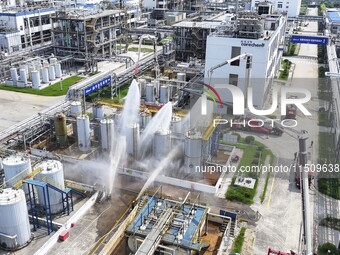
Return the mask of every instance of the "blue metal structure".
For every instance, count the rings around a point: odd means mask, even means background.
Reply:
[[[173,216],[168,220],[172,223],[162,226],[162,233],[161,242],[179,246],[188,250],[198,251],[202,250],[201,243],[198,243],[194,236],[197,232],[204,222],[207,212],[206,208],[195,204],[179,204],[169,200],[148,196],[146,203],[130,225],[127,227],[126,232],[129,234],[140,236],[145,238],[152,230],[154,226],[156,226],[158,221],[168,210],[172,210]],[[181,239],[177,238],[180,233],[184,237]],[[145,225],[145,230],[140,226]]]
[[[23,182],[27,187],[28,189],[29,198],[29,202],[30,208],[34,230],[37,230],[37,228],[40,228],[38,217],[40,209],[36,200],[36,196],[34,186],[38,189],[43,189],[44,201],[44,207],[45,211],[46,223],[48,235],[53,231],[52,218],[50,207],[50,203],[49,194],[50,190],[54,190],[60,193],[62,200],[63,209],[62,212],[68,215],[73,211],[73,192],[83,197],[87,197],[82,193],[77,191],[69,188],[62,190],[48,183],[32,179],[28,179]]]
[[[328,37],[320,36],[314,36],[296,35],[292,35],[290,40],[292,43],[309,44],[326,45],[328,45]]]

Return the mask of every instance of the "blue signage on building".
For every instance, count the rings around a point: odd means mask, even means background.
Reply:
[[[89,87],[87,87],[84,91],[84,95],[86,96],[98,90],[99,89],[100,89],[111,84],[111,76],[109,76],[97,82]]]
[[[309,44],[326,45],[328,44],[328,38],[326,37],[309,36],[297,35],[292,35],[290,40],[292,43]]]

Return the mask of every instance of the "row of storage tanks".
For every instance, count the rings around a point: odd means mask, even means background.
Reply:
[[[30,159],[28,157],[16,155],[13,155],[3,159],[2,163],[5,176],[6,185],[6,189],[0,189],[0,246],[10,250],[14,250],[24,246],[31,241],[31,228],[29,223],[29,219],[26,198],[29,197],[27,186],[25,185],[23,190],[18,188],[17,190],[10,188],[16,183],[32,172],[31,163]],[[48,160],[40,163],[36,166],[36,169],[40,168],[40,172],[33,179],[46,182],[62,190],[65,190],[63,166],[60,161],[52,160]],[[46,209],[45,201],[47,201],[47,195],[49,195],[50,205],[50,212],[53,214],[60,213],[63,208],[63,204],[62,195],[57,191],[50,189],[48,193],[40,187],[35,188],[39,203],[42,207]]]
[[[157,131],[153,138],[152,152],[154,158],[160,160],[167,156],[173,146],[174,140],[182,142],[184,138],[184,151],[186,168],[190,169],[194,166],[200,166],[202,158],[202,133],[195,131],[186,131],[181,117],[177,116],[173,116],[171,120],[170,129],[162,129]],[[121,116],[120,114],[116,114],[114,119],[108,119],[104,118],[104,109],[102,105],[98,104],[93,106],[93,118],[99,122],[99,127],[94,132],[99,138],[102,150],[106,151],[110,150],[114,142],[114,135],[115,125],[117,129]],[[88,116],[81,114],[81,102],[71,102],[70,113],[73,117],[77,117],[77,133],[78,147],[80,151],[87,152],[91,151],[91,135],[90,120]],[[141,112],[139,116],[139,122],[132,125],[126,132],[126,138],[127,152],[128,156],[137,159],[139,154],[140,138],[141,130],[144,130],[152,118],[151,112]],[[66,127],[66,119],[65,121],[65,129]]]
[[[154,102],[157,97],[159,101],[159,103],[164,104],[168,103],[170,99],[171,99],[178,93],[179,93],[178,89],[177,82],[174,81],[170,81],[168,77],[161,77],[163,78],[158,81],[153,81],[149,82],[148,83],[146,79],[141,78],[138,80],[140,92],[141,97],[145,98],[146,103],[150,103]],[[177,81],[184,82],[186,81],[186,74],[184,73],[177,73]],[[171,85],[172,82],[174,82],[175,83]]]
[[[62,77],[62,69],[61,65],[55,57],[51,57],[48,61],[39,59],[35,60],[28,64],[21,65],[19,68],[19,76],[17,68],[10,68],[10,74],[11,80],[14,86],[25,87],[28,83],[29,79],[32,83],[32,88],[39,88],[43,84],[48,84],[49,82]]]

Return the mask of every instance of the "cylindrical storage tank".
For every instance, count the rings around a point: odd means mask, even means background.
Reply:
[[[186,74],[184,73],[177,73],[177,79],[178,81],[182,81],[185,82],[186,80]]]
[[[170,137],[171,131],[168,129],[164,129],[166,130],[158,130],[155,134],[153,140],[153,157],[158,160],[161,160],[165,158],[171,150],[171,135]]]
[[[31,72],[32,80],[32,87],[37,89],[39,88],[41,84],[40,83],[40,75],[39,71],[33,71]]]
[[[42,75],[42,82],[45,83],[49,83],[49,77],[48,68],[44,67],[44,69],[43,67],[41,71]]]
[[[5,189],[0,191],[0,234],[0,246],[6,249],[13,250],[19,249],[27,244],[32,240],[27,207],[24,192],[21,190]]]
[[[66,116],[62,113],[60,113],[55,116],[55,129],[57,142],[61,148],[67,147],[68,144],[67,135]]]
[[[53,57],[52,57],[48,60],[50,61],[50,65],[55,65],[57,62],[57,58]]]
[[[56,78],[61,78],[62,77],[62,73],[61,64],[59,63],[58,62],[55,66],[55,74]]]
[[[83,152],[87,152],[91,150],[91,139],[90,141],[91,136],[90,123],[89,118],[87,115],[84,115],[77,117],[77,128],[78,146],[79,150]]]
[[[104,118],[104,109],[103,105],[99,104],[94,104],[92,108],[93,118],[97,120],[100,120]]]
[[[145,129],[148,124],[151,120],[152,118],[152,114],[149,112],[144,112],[140,113],[140,127],[141,129]]]
[[[180,134],[184,131],[181,130],[183,130],[181,118],[177,116],[172,116],[171,121],[170,128],[172,133],[175,134]]]
[[[48,160],[43,162],[39,166],[42,170],[33,178],[35,179],[44,182],[48,183],[53,186],[61,190],[65,189],[64,181],[64,177],[63,166],[61,162],[56,160]],[[48,204],[48,199],[47,195],[49,195],[50,207],[51,213],[54,214],[61,212],[63,209],[63,205],[62,194],[55,190],[49,188],[48,192],[42,188],[41,187],[37,187],[39,203],[42,206],[46,209],[47,203],[45,206],[45,200]]]
[[[161,86],[160,89],[160,102],[161,104],[165,104],[168,103],[169,99],[169,92],[168,94],[169,90],[168,92],[169,87],[167,86]]]
[[[102,119],[100,122],[100,128],[101,140],[101,144],[102,150],[108,151],[112,149],[113,148],[114,128],[114,123],[113,119]]]
[[[139,84],[140,92],[141,97],[145,97],[146,93],[146,80],[144,79],[140,79],[138,80]]]
[[[11,68],[10,71],[11,80],[12,80],[14,85],[16,85],[16,83],[18,79],[17,69],[15,68]]]
[[[24,83],[26,86],[27,82],[27,74],[26,69],[20,69],[20,81]]]
[[[196,167],[201,167],[202,151],[202,136],[200,132],[194,131],[188,131],[186,134],[184,147],[185,163],[185,169],[188,173],[192,173],[195,171]]]
[[[52,80],[52,81],[56,79],[55,72],[55,67],[51,65],[48,67],[48,69],[49,79]]]
[[[28,79],[31,79],[32,81],[32,73],[31,75],[32,71],[36,70],[34,68],[34,66],[32,62],[29,66],[28,64]]]
[[[48,68],[49,64],[50,63],[46,60],[43,60],[43,67],[44,67]]]
[[[4,172],[7,187],[11,187],[26,176],[32,171],[30,159],[26,157],[17,155],[13,155],[6,158],[2,161]]]
[[[139,123],[135,123],[128,128],[126,137],[127,151],[128,156],[133,158],[136,159],[137,159],[138,154],[138,150],[140,138],[140,128]]]
[[[146,86],[146,102],[153,102],[154,100],[154,88],[153,84],[149,83]]]
[[[77,101],[73,101],[72,103],[71,101],[70,108],[70,115],[74,117],[80,116],[82,113],[82,111],[81,102]]]

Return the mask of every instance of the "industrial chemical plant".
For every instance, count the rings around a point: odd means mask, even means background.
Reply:
[[[323,163],[338,162],[337,99],[319,103],[319,95],[335,96],[335,80],[328,81],[334,91],[319,91],[322,87],[305,78],[314,77],[318,59],[311,55],[320,47],[325,47],[324,54],[336,61],[336,39],[331,40],[335,30],[324,17],[311,14],[299,15],[302,1],[217,1],[183,0],[105,1],[95,0],[59,1],[0,1],[0,93],[5,95],[0,106],[12,119],[1,115],[0,119],[11,123],[0,127],[0,254],[53,254],[119,254],[133,255],[157,254],[184,255],[193,254],[216,255],[253,254],[304,255],[322,251],[323,244],[339,242],[331,230],[336,218],[327,208],[338,208],[334,201],[330,202],[318,193],[318,175],[312,172],[312,165],[318,161],[319,133],[315,134],[315,115],[307,118],[301,112],[301,86],[310,90],[310,99],[303,103],[314,113],[326,111],[330,122],[326,129],[334,135],[335,153]],[[8,106],[10,100],[26,104],[18,111],[31,113],[14,122],[15,111]],[[287,98],[290,103],[277,103],[274,92],[279,88],[292,89]],[[326,75],[336,77],[340,70],[337,63],[329,65]],[[287,172],[263,171],[276,166],[291,170]],[[245,108],[243,114],[237,114],[236,106]],[[306,61],[306,74],[298,61]],[[253,114],[269,108],[269,114]],[[308,21],[316,25],[300,27]],[[303,172],[301,166],[308,164],[308,170]],[[228,84],[228,91],[219,83]],[[324,34],[317,33],[323,25]],[[50,102],[43,106],[43,99]]]

